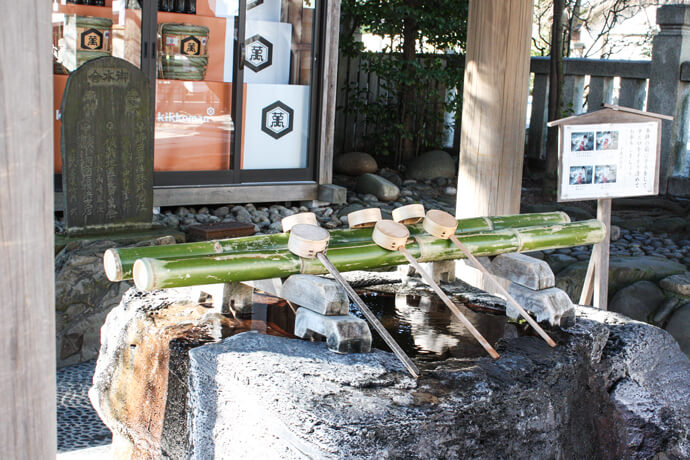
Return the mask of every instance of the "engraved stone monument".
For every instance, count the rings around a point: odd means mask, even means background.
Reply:
[[[62,130],[61,134],[62,178],[65,201],[65,218],[69,234],[74,234],[124,230],[147,229],[151,227],[153,199],[153,125],[150,81],[142,71],[126,61],[118,58],[104,57],[86,63],[71,74],[67,82],[62,103]]]

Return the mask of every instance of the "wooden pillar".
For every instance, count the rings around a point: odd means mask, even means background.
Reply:
[[[470,0],[463,99],[459,169],[456,210],[457,217],[511,214],[519,212],[529,79],[530,51],[533,5],[532,0]]]
[[[321,135],[317,152],[318,158],[318,184],[330,184],[332,180],[332,172],[337,88],[338,66],[338,48],[339,38],[338,34],[340,17],[340,0],[326,1],[327,9],[323,18],[324,22],[322,30],[324,34],[320,57],[323,64],[323,74],[320,82],[321,102],[319,117],[321,121],[320,129]],[[317,83],[312,81],[312,85]]]
[[[0,424],[0,457],[10,459],[56,459],[55,324],[54,320],[53,169],[53,93],[51,51],[51,9],[48,2],[0,0],[0,8],[3,12],[3,26],[0,30],[0,59],[2,71],[0,78],[0,264],[2,268],[0,278],[0,410],[2,417]]]

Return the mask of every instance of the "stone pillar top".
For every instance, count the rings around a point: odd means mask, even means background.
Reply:
[[[663,26],[669,26],[690,25],[690,5],[665,5],[658,8],[656,14],[656,23],[663,28]]]

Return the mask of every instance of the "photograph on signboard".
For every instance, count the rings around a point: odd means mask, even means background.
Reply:
[[[563,201],[650,195],[655,193],[657,152],[657,122],[644,122],[642,123],[616,123],[582,124],[563,127],[559,173],[559,200]]]
[[[618,131],[598,131],[596,134],[596,150],[618,150],[618,141],[619,135]]]
[[[571,151],[590,151],[594,150],[594,132],[573,132],[571,135]]]
[[[591,184],[593,175],[593,166],[574,166],[570,168],[570,176],[569,183],[570,185],[587,184]]]
[[[597,165],[595,168],[594,183],[596,184],[615,183],[616,181],[617,165]]]

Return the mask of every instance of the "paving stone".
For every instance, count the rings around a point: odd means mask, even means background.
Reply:
[[[665,278],[660,281],[661,288],[684,296],[690,296],[690,272],[686,272],[684,273],[670,276]]]
[[[555,276],[548,263],[543,260],[534,258],[525,254],[502,254],[495,257],[488,268],[490,272],[497,276],[508,280],[534,290],[538,290],[555,287]]]
[[[524,309],[535,316],[538,322],[547,321],[550,325],[567,327],[573,324],[575,316],[574,306],[567,294],[562,290],[554,287],[540,290],[533,290],[516,283],[510,283],[509,292]],[[518,311],[508,302],[506,302],[506,315],[514,319],[519,317]]]
[[[283,285],[280,293],[280,297],[317,313],[328,316],[348,314],[349,303],[347,295],[343,287],[333,280],[314,275],[302,274],[297,274],[287,278]]]
[[[368,353],[371,349],[372,336],[366,321],[350,315],[336,316],[327,316],[319,314],[305,308],[299,308],[296,313],[294,334],[301,338],[312,338],[320,336],[325,337],[327,346],[330,350],[339,353]]]

